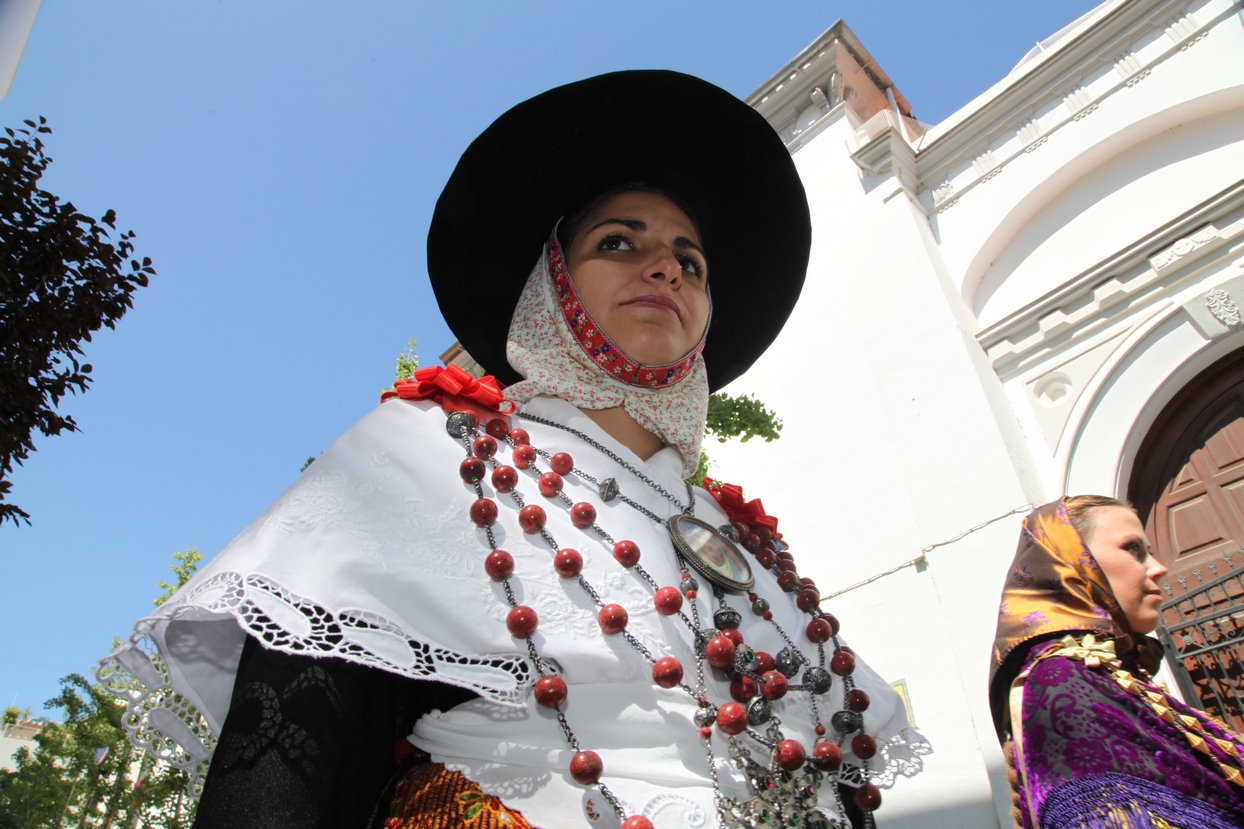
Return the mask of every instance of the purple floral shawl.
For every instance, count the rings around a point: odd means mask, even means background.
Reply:
[[[1017,553],[1003,592],[990,676],[990,703],[1000,740],[1012,734],[1024,829],[1075,827],[1095,829],[1135,829],[1177,827],[1215,829],[1244,826],[1244,740],[1217,722],[1173,698],[1151,680],[1161,653],[1157,641],[1132,633],[1104,575],[1074,528],[1062,500],[1037,508],[1025,520]],[[1098,642],[1084,640],[1091,633]]]

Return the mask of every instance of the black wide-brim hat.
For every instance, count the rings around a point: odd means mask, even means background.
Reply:
[[[790,155],[779,136],[759,113],[726,91],[693,76],[665,70],[638,70],[605,74],[555,88],[511,108],[486,129],[463,154],[437,202],[427,239],[428,271],[443,317],[466,351],[489,373],[508,385],[521,379],[506,361],[506,343],[512,314],[526,281],[554,225],[568,209],[619,185],[641,182],[676,196],[695,216],[708,263],[713,315],[703,354],[711,390],[719,389],[746,371],[778,335],[799,296],[808,263],[812,227],[805,192]]]

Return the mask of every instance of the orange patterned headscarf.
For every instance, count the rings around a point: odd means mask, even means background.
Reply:
[[[1116,652],[1122,657],[1133,656],[1151,674],[1156,670],[1161,651],[1156,640],[1134,635],[1105,575],[1069,519],[1064,498],[1033,510],[1024,520],[1016,555],[1003,589],[989,679],[991,709],[1000,740],[1004,740],[1009,730],[1008,690],[1024,662],[1029,643],[1066,632],[1092,632],[1116,641]]]

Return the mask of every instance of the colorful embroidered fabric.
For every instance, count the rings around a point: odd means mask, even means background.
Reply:
[[[458,772],[447,770],[441,763],[423,762],[407,772],[397,787],[384,825],[386,829],[532,829],[521,813],[508,809],[497,797],[483,793],[479,786]]]
[[[1045,802],[1042,826],[1048,829],[1207,829],[1230,829],[1239,825],[1231,816],[1200,801],[1197,797],[1178,794],[1165,787],[1125,775],[1111,773],[1074,780],[1060,788]],[[1177,824],[1160,815],[1179,815]]]
[[[1047,636],[1074,631],[1097,633],[1116,641],[1118,655],[1125,656],[1137,651],[1137,657],[1150,673],[1155,672],[1160,658],[1160,644],[1144,637],[1134,637],[1103,573],[1069,520],[1063,499],[1037,508],[1024,519],[1017,552],[1003,590],[990,671],[990,702],[999,739],[1004,741],[1009,717],[1008,693],[1025,657],[1021,645]]]
[[[1147,827],[1227,827],[1244,825],[1244,741],[1217,722],[1174,699],[1149,680],[1161,659],[1156,641],[1133,633],[1109,586],[1109,582],[1069,520],[1063,500],[1036,509],[1025,519],[1016,556],[1004,588],[991,668],[990,703],[1000,740],[1012,733],[1024,828],[1076,827],[1095,829],[1143,829]]]
[[[506,359],[525,379],[504,389],[507,398],[520,405],[540,395],[559,397],[582,409],[597,410],[622,406],[639,424],[679,451],[686,476],[697,468],[709,397],[707,373],[699,354],[703,341],[678,364],[621,373],[641,379],[649,369],[657,373],[651,376],[665,383],[661,388],[629,384],[613,372],[614,364],[606,360],[602,367],[589,356],[600,330],[593,325],[582,325],[585,334],[590,328],[594,337],[581,340],[575,330],[583,319],[571,314],[572,323],[562,314],[557,285],[570,285],[555,237],[550,239],[527,281],[512,317]],[[554,273],[561,270],[560,284]]]
[[[1207,717],[1166,696],[1150,683],[1138,681],[1130,694],[1105,665],[1095,668],[1082,659],[1050,654],[1063,644],[1055,641],[1032,649],[1015,707],[1022,712],[1022,727],[1015,730],[1016,767],[1020,774],[1021,809],[1025,827],[1090,827],[1094,829],[1137,829],[1167,826],[1212,829],[1241,826],[1244,821],[1244,790],[1224,780],[1224,774],[1239,770],[1239,738]],[[1197,719],[1204,749],[1197,750],[1187,736],[1189,729],[1181,718]],[[1136,690],[1162,696],[1163,705],[1154,707],[1137,698]],[[1138,671],[1140,666],[1124,661],[1124,666]],[[1165,718],[1157,713],[1164,709],[1170,712]]]

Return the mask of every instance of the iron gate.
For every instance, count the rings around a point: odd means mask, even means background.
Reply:
[[[1191,586],[1185,575],[1176,579],[1182,593],[1176,597],[1171,582],[1165,582],[1161,587],[1171,598],[1162,605],[1162,622],[1157,632],[1166,650],[1166,660],[1184,700],[1227,722],[1236,732],[1244,730],[1244,580],[1244,566],[1235,568],[1232,553],[1226,552],[1222,555],[1223,565],[1214,560],[1207,563],[1208,575],[1199,566],[1190,571],[1198,583]],[[1244,555],[1243,544],[1239,554]]]

